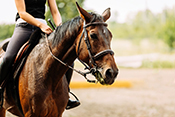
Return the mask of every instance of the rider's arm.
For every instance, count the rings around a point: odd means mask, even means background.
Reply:
[[[30,24],[38,27],[44,32],[47,34],[50,34],[52,31],[52,29],[47,25],[35,19],[33,16],[26,12],[25,1],[23,0],[15,0],[16,7],[20,17],[21,18]]]
[[[52,15],[53,17],[54,23],[57,25],[55,26],[59,26],[62,22],[61,16],[56,4],[56,1],[54,0],[48,0],[48,4]]]

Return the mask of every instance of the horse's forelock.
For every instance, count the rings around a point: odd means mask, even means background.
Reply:
[[[103,22],[103,17],[100,15],[93,12],[91,12],[89,13],[93,16],[93,20],[92,18],[91,23],[94,22],[100,21],[98,22]]]

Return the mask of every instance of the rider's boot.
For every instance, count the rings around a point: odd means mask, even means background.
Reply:
[[[67,110],[71,109],[80,105],[80,102],[78,100],[74,101],[70,99],[69,100],[67,104],[66,110]]]
[[[70,101],[68,101],[66,109],[69,110],[67,109],[71,109],[80,105],[80,103],[78,99],[74,101],[70,99],[68,100]],[[70,69],[66,72],[66,78],[68,82],[69,85],[71,80],[71,79],[73,71],[74,70]],[[70,88],[69,91],[70,93]],[[72,66],[73,68],[73,65]]]

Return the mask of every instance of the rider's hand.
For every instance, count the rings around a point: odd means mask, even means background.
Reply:
[[[53,30],[47,25],[42,23],[39,27],[44,33],[49,34],[53,32]]]

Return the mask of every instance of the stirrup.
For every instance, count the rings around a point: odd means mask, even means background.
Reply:
[[[79,101],[79,100],[75,94],[70,91],[68,92],[77,100],[75,101]]]
[[[76,100],[77,101],[73,101],[69,99],[68,103],[66,107],[66,110],[68,110],[76,107],[80,105],[80,103],[79,99],[75,96],[76,95],[71,92],[69,92]],[[70,103],[71,102],[73,103]]]
[[[3,94],[3,90],[1,86],[0,89],[0,110],[2,108],[3,104],[3,97],[4,99]]]
[[[80,102],[76,100],[77,101],[73,101],[69,99],[68,103],[66,107],[66,110],[68,110],[76,107],[80,105]]]

